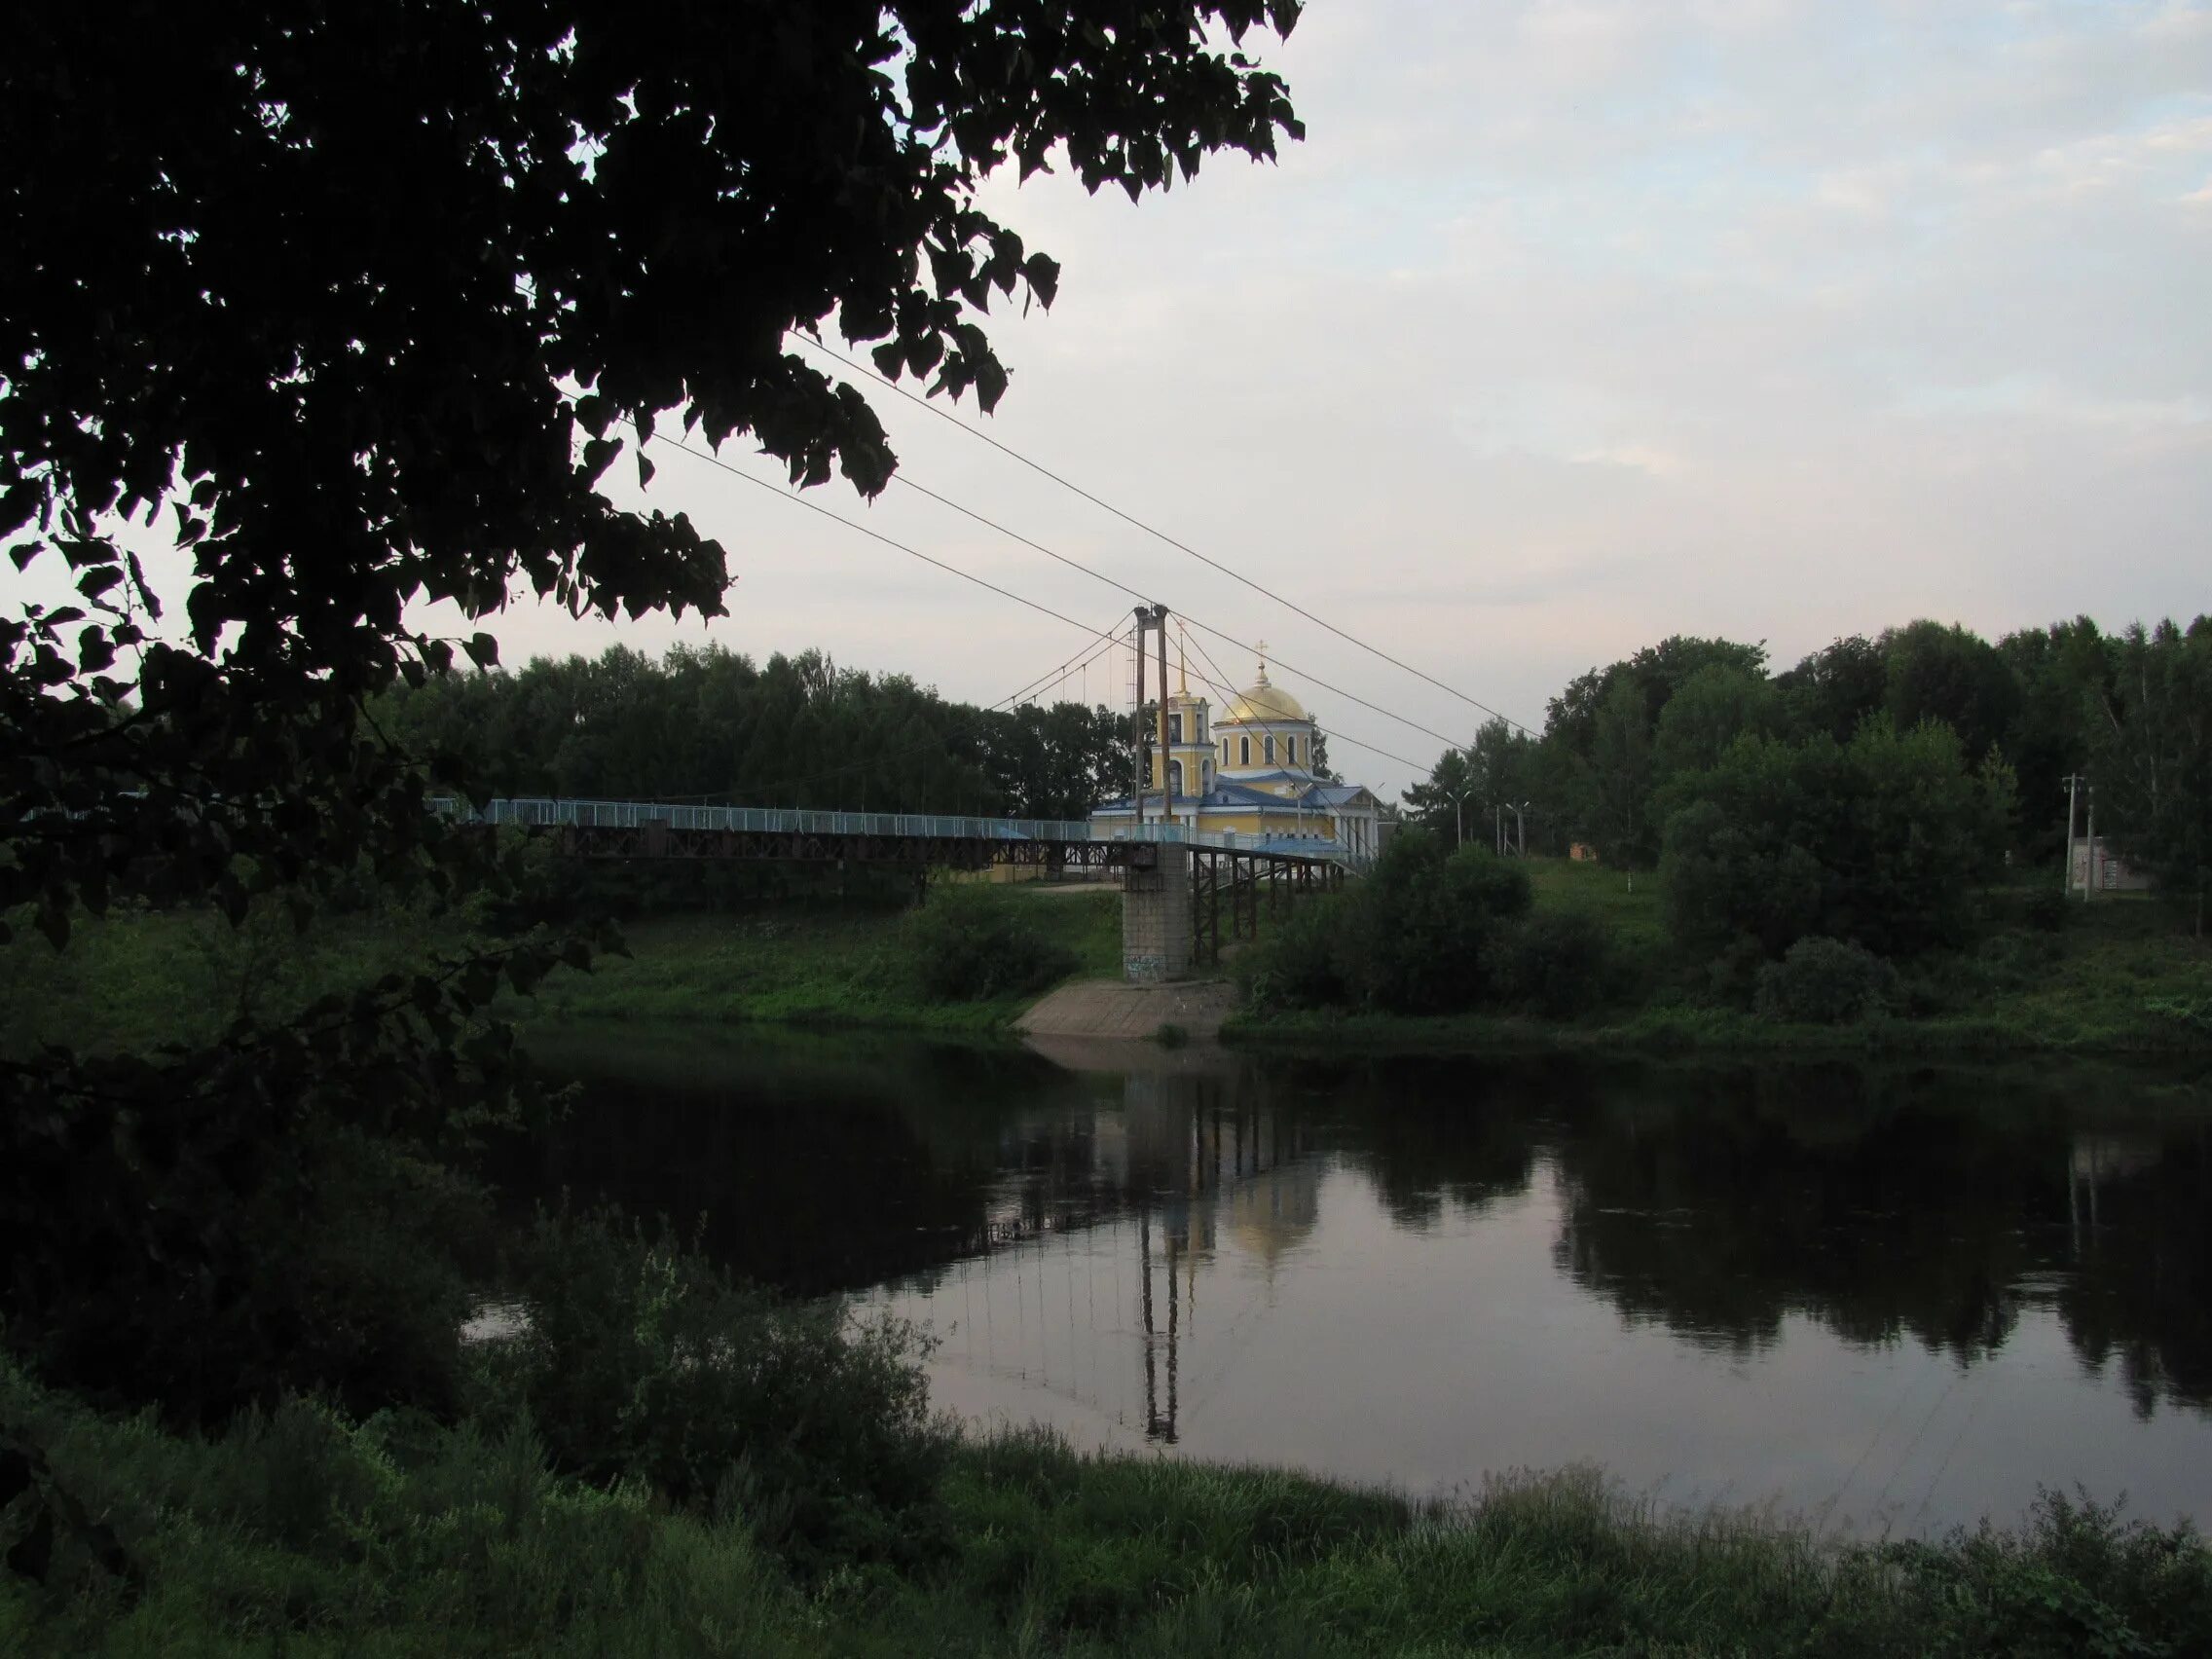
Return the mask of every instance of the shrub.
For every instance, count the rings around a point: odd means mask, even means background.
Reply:
[[[1344,1005],[1349,998],[1339,961],[1339,939],[1347,919],[1350,896],[1332,895],[1298,902],[1278,928],[1234,958],[1234,972],[1249,1002],[1262,1009],[1314,1009]]]
[[[977,1001],[1039,992],[1076,970],[1075,955],[1039,929],[1021,899],[987,886],[939,888],[908,919],[908,940],[923,993],[937,1001]]]
[[[1605,1001],[1611,990],[1615,965],[1610,940],[1604,926],[1593,916],[1568,912],[1524,916],[1504,934],[1496,961],[1495,987],[1501,999],[1532,1010],[1547,1018],[1564,1019],[1585,1014]]]
[[[2037,932],[2055,933],[2062,930],[2074,907],[2069,903],[2065,895],[2046,888],[2031,894],[2023,901],[2021,912],[2024,924]]]
[[[1894,968],[1862,946],[1817,935],[1797,941],[1780,962],[1768,964],[1758,975],[1754,1008],[1762,1017],[1795,1022],[1835,1024],[1853,1022],[1893,1007],[1898,994],[1898,978]]]
[[[734,1280],[705,1258],[617,1220],[541,1217],[521,1255],[519,1279],[532,1312],[525,1332],[486,1356],[490,1405],[532,1422],[562,1468],[594,1480],[642,1479],[673,1505],[743,1514],[760,1541],[809,1569],[843,1561],[911,1559],[934,1540],[938,1487],[951,1442],[929,1419],[918,1335],[897,1321],[851,1325],[836,1303],[790,1304]]]
[[[1352,890],[1335,956],[1349,1001],[1402,1014],[1462,1010],[1480,1002],[1491,992],[1494,955],[1507,924],[1530,910],[1532,895],[1526,872],[1483,847],[1468,845],[1447,855],[1440,839],[1422,830],[1404,830],[1388,845],[1370,875]]]

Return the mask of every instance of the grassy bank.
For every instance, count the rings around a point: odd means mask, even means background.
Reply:
[[[721,1023],[753,1021],[968,1033],[1003,1030],[1035,999],[1033,993],[948,1001],[930,996],[921,982],[905,918],[898,911],[794,911],[647,918],[624,928],[630,958],[603,958],[589,975],[563,974],[548,981],[531,1003],[511,1010],[526,1024],[616,1020]],[[1048,945],[1065,951],[1081,977],[1118,973],[1120,960],[1120,897],[1110,893],[1015,893],[1006,897]]]
[[[2000,890],[1987,898],[1994,923],[1972,949],[1941,954],[1907,968],[1899,1012],[1839,1025],[1796,1024],[1761,1017],[1709,986],[1704,970],[1672,961],[1661,917],[1657,878],[1560,860],[1527,860],[1536,912],[1588,916],[1604,931],[1622,971],[1623,990],[1606,1005],[1575,1020],[1547,1020],[1491,1010],[1423,1017],[1350,1011],[1246,1011],[1231,1021],[1224,1035],[1254,1041],[1383,1049],[1855,1053],[2187,1052],[2212,1049],[2212,949],[2182,931],[2172,911],[2142,895],[2111,895],[2069,906],[2058,929],[2040,929],[2013,919],[2028,889]]]
[[[1778,1023],[1712,992],[1702,970],[1670,961],[1655,879],[1559,860],[1527,860],[1537,913],[1586,916],[1604,930],[1622,972],[1619,994],[1579,1019],[1540,1019],[1491,1010],[1422,1017],[1337,1010],[1239,1013],[1224,1031],[1231,1040],[1382,1049],[1853,1053],[2189,1052],[2212,1048],[2212,951],[2181,931],[2163,907],[2134,895],[2071,907],[2056,931],[1999,924],[1973,949],[1934,958],[1907,971],[1904,1012],[1836,1026]],[[458,923],[400,908],[325,921],[297,939],[279,914],[259,912],[240,931],[211,914],[126,912],[84,925],[63,956],[25,930],[0,950],[0,1045],[17,1053],[39,1044],[143,1051],[166,1041],[211,1041],[241,1011],[265,1014],[387,971],[413,971],[428,951],[465,947],[470,937]],[[946,999],[924,985],[910,919],[904,911],[794,903],[765,909],[649,915],[625,924],[629,957],[602,957],[588,974],[562,971],[502,1012],[539,1030],[572,1022],[762,1023],[984,1035],[1005,1030],[1034,1000],[1034,993]],[[1000,895],[1030,932],[1085,977],[1119,974],[1121,907],[1117,893],[1012,890]]]
[[[322,917],[302,935],[274,907],[259,907],[240,930],[206,910],[156,911],[120,907],[104,919],[79,918],[69,949],[60,955],[25,925],[0,950],[0,1052],[25,1052],[54,1043],[82,1051],[151,1051],[166,1043],[212,1043],[238,1016],[276,1017],[326,992],[355,987],[389,972],[416,973],[433,953],[461,953],[480,941],[461,917],[397,905],[382,911]],[[795,903],[762,909],[648,915],[623,925],[630,956],[601,956],[588,973],[558,971],[530,998],[506,997],[499,1012],[527,1026],[545,1027],[582,1020],[714,1024],[758,1022],[976,1034],[1004,1030],[1034,999],[1034,992],[963,998],[933,995],[923,979],[912,926],[905,911]],[[1010,891],[999,896],[1039,943],[1082,977],[1119,972],[1120,909],[1116,893]]]
[[[243,1420],[215,1440],[167,1435],[145,1420],[109,1420],[8,1380],[9,1414],[39,1445],[66,1502],[45,1589],[0,1573],[0,1651],[12,1654],[928,1654],[1819,1653],[2204,1653],[2212,1642],[2212,1563],[2194,1534],[2120,1528],[2106,1514],[2051,1500],[2019,1530],[1957,1536],[1937,1546],[1841,1547],[1738,1517],[1657,1518],[1585,1474],[1514,1481],[1446,1511],[1276,1472],[1085,1456],[1028,1435],[964,1446],[952,1456],[923,1561],[793,1574],[726,1503],[675,1512],[632,1481],[599,1488],[554,1474],[528,1429],[448,1428],[389,1414],[358,1426],[308,1402]]]

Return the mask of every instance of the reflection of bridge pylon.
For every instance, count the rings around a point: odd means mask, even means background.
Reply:
[[[1002,1127],[999,1158],[1010,1174],[952,1273],[959,1287],[939,1279],[963,1333],[942,1353],[963,1369],[1063,1398],[1158,1444],[1177,1444],[1193,1404],[1219,1384],[1251,1324],[1273,1302],[1273,1264],[1312,1227],[1319,1173],[1299,1122],[1260,1097],[1250,1078],[1142,1074],[1117,1079],[1119,1099],[1014,1121]],[[1266,1268],[1263,1285],[1239,1299],[1232,1277],[1214,1303],[1230,1314],[1209,1324],[1203,1351],[1198,1346],[1197,1295],[1202,1275],[1224,1272],[1221,1249],[1232,1238],[1236,1255]],[[930,1309],[910,1304],[896,1310],[926,1319]]]

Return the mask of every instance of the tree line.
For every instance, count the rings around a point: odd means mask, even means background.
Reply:
[[[447,673],[388,690],[370,711],[381,731],[439,776],[467,780],[481,793],[503,795],[686,801],[740,805],[1081,819],[1098,799],[1126,792],[1133,765],[1129,716],[1067,701],[992,710],[951,701],[901,674],[876,675],[840,666],[819,651],[773,655],[763,664],[717,646],[679,646],[657,661],[630,647],[612,646],[598,657],[537,658],[517,672]]]
[[[1940,941],[1957,931],[1955,893],[2008,862],[2057,863],[2065,834],[2069,777],[2095,791],[2097,829],[2163,891],[2193,907],[2199,927],[2212,871],[2212,618],[2104,632],[2086,616],[1988,641],[1962,627],[1922,620],[1873,636],[1844,638],[1775,673],[1763,645],[1678,635],[1577,678],[1550,702],[1541,735],[1493,720],[1466,749],[1448,751],[1405,798],[1406,816],[1451,838],[1502,804],[1523,806],[1531,844],[1557,853],[1582,842],[1609,865],[1669,870],[1670,903],[1689,932],[1753,938],[1772,952],[1812,932],[1851,938],[1885,952]]]

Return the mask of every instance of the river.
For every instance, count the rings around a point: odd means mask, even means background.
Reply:
[[[2129,1500],[2130,1514],[2212,1524],[2212,1095],[2179,1078],[2099,1069],[1758,1064],[1733,1067],[1428,1057],[1312,1061],[1194,1048],[1060,1063],[1027,1051],[769,1034],[725,1043],[645,1029],[536,1040],[547,1066],[578,1084],[572,1114],[550,1135],[503,1150],[498,1173],[518,1201],[565,1189],[681,1221],[734,1269],[800,1294],[847,1293],[858,1309],[912,1319],[936,1338],[928,1372],[938,1407],[985,1422],[1050,1422],[1081,1444],[1284,1464],[1424,1494],[1475,1493],[1492,1473],[1587,1462],[1662,1506],[1763,1506],[1843,1536],[1922,1535],[1979,1519],[2016,1520],[2041,1484]]]

